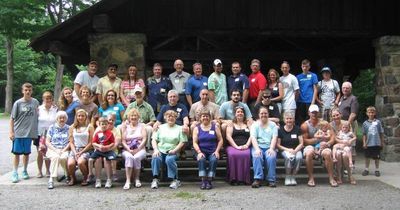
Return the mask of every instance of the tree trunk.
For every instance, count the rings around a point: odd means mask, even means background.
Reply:
[[[60,95],[62,86],[63,76],[64,65],[62,63],[61,57],[57,55],[56,58],[56,77],[54,92],[54,99],[57,101]]]
[[[7,36],[6,38],[5,45],[7,57],[7,66],[6,64],[7,72],[7,79],[6,90],[5,109],[5,113],[10,114],[12,109],[13,101],[13,81],[14,73],[13,58],[14,60],[13,52],[14,48],[13,41],[11,37]]]

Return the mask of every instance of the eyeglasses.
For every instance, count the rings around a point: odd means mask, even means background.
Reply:
[[[267,99],[272,97],[270,96],[263,95],[262,98]]]
[[[107,97],[114,97],[116,96],[112,94],[108,94],[110,95],[107,95]]]

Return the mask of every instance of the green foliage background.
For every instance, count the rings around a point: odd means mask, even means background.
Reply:
[[[359,122],[363,122],[367,119],[366,112],[366,108],[369,106],[374,106],[375,104],[376,89],[374,84],[375,78],[376,72],[375,74],[375,69],[367,69],[365,70],[361,70],[359,75],[353,83],[353,88],[352,93],[358,98],[359,106],[358,120]]]

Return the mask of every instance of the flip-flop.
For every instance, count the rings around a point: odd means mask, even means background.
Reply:
[[[82,179],[81,186],[87,186],[89,184],[85,178],[83,181]]]
[[[338,187],[338,183],[334,180],[331,180],[330,183],[331,187]]]
[[[309,187],[315,187],[315,183],[314,180],[309,180],[307,184]]]

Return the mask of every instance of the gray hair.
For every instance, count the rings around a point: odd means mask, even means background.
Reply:
[[[67,119],[65,120],[68,120],[68,116],[66,112],[64,111],[58,111],[56,114],[56,120],[60,119],[59,118],[59,117],[63,116]]]
[[[346,81],[347,82],[343,82],[342,87],[347,86],[351,89],[352,89],[352,84],[350,82]]]
[[[294,118],[294,116],[295,116],[293,111],[287,111],[285,112],[284,113],[284,118],[285,118],[289,117]]]
[[[176,94],[174,95],[179,96],[178,92],[175,90],[173,89],[168,92],[168,96],[172,94]]]

